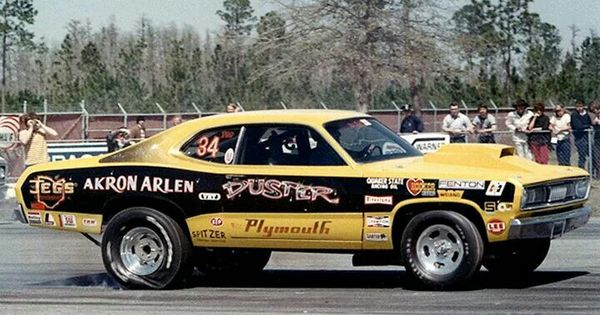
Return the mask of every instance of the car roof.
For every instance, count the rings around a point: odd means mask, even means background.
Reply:
[[[224,114],[220,114],[201,118],[198,120],[204,123],[217,125],[226,124],[269,123],[286,123],[309,124],[323,124],[330,121],[359,117],[364,117],[368,115],[359,112],[340,110],[308,109],[299,109],[297,110],[266,110],[252,111]]]

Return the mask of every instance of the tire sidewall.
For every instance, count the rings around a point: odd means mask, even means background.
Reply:
[[[102,244],[102,254],[105,267],[109,274],[125,287],[135,289],[162,289],[171,287],[179,284],[181,275],[187,268],[191,246],[189,241],[178,224],[170,217],[154,209],[143,207],[135,207],[124,210],[111,219],[104,233]],[[120,248],[123,237],[126,233],[136,227],[147,227],[156,233],[165,247],[165,257],[157,270],[148,275],[136,275],[126,268],[121,257]]]
[[[401,244],[401,253],[405,268],[410,275],[421,284],[431,288],[445,288],[462,284],[471,277],[474,273],[480,269],[483,253],[483,242],[480,234],[473,223],[459,213],[447,211],[430,211],[424,213],[418,214],[410,220],[402,235]],[[434,274],[426,270],[423,263],[419,259],[417,253],[419,249],[417,247],[417,242],[422,232],[429,227],[438,224],[444,225],[455,231],[463,245],[463,256],[460,265],[454,271],[444,275]]]

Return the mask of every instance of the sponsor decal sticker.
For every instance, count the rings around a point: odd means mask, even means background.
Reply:
[[[194,182],[189,180],[155,177],[150,176],[138,177],[138,175],[122,175],[120,176],[111,176],[92,178],[86,178],[83,189],[93,191],[113,191],[118,193],[129,192],[156,192],[165,194],[172,193],[194,193]]]
[[[370,185],[371,189],[398,189],[399,185],[403,185],[404,183],[404,178],[387,178],[371,177],[366,179],[366,184]]]
[[[462,190],[445,190],[439,189],[438,192],[438,196],[441,198],[460,199],[461,199],[464,193],[464,191]]]
[[[494,213],[495,211],[502,212],[511,212],[512,210],[512,203],[504,202],[498,202],[500,203],[494,202],[485,202],[484,205],[484,211],[490,213]]]
[[[387,241],[388,239],[385,233],[366,233],[365,236],[365,240],[368,241],[374,241],[378,242]]]
[[[27,217],[29,224],[34,225],[41,225],[42,223],[41,216],[41,212],[31,211],[29,213],[28,211]]]
[[[502,202],[498,204],[497,209],[500,212],[510,212],[513,210],[512,203],[504,202]]]
[[[496,181],[491,181],[486,191],[486,196],[501,196],[506,185],[506,182]]]
[[[487,229],[490,233],[498,235],[498,234],[502,234],[506,229],[506,224],[503,222],[497,219],[491,219],[487,224]]]
[[[45,209],[53,209],[58,205],[65,200],[66,196],[74,193],[75,182],[68,182],[63,178],[57,178],[55,179],[48,176],[37,176],[29,181],[30,187],[29,193],[35,196],[36,202],[43,205]]]
[[[485,202],[484,205],[484,211],[488,213],[493,213],[495,212],[497,207],[496,206],[496,202]]]
[[[83,218],[82,220],[82,224],[85,226],[90,227],[94,227],[98,224],[96,219],[90,218]]]
[[[77,224],[76,217],[75,215],[67,215],[61,214],[60,217],[60,222],[62,227],[69,228],[77,228]]]
[[[221,198],[221,194],[219,193],[202,192],[198,194],[198,198],[203,201],[219,201]]]
[[[222,187],[227,193],[227,198],[232,199],[246,192],[254,196],[262,196],[266,198],[275,200],[285,198],[289,198],[293,201],[309,201],[313,202],[320,199],[332,204],[339,204],[339,198],[335,196],[336,194],[335,190],[329,187],[304,185],[300,183],[288,181],[281,181],[274,179],[246,179],[239,181],[232,181],[225,183]]]
[[[436,190],[435,183],[430,183],[424,182],[424,180],[420,178],[411,178],[406,181],[406,187],[408,192],[413,196],[421,195],[422,196],[436,196],[437,192]]]
[[[319,221],[315,221],[312,226],[286,225],[273,226],[266,223],[264,219],[246,219],[245,232],[252,232],[261,234],[265,237],[271,237],[275,235],[305,234],[303,235],[312,234],[329,234],[330,228],[326,226],[332,222],[328,220]]]
[[[192,237],[198,239],[215,241],[223,241],[227,238],[226,237],[225,233],[221,231],[209,229],[203,229],[205,230],[196,231],[192,231]]]
[[[390,217],[388,216],[367,216],[366,219],[366,226],[368,227],[372,227],[389,228],[390,226]]]
[[[227,164],[231,164],[233,162],[234,156],[234,150],[231,148],[229,148],[225,153],[224,158],[224,162]]]
[[[366,205],[375,204],[388,205],[392,205],[393,203],[393,198],[390,194],[390,196],[375,196],[365,195],[364,200],[364,204]]]
[[[210,221],[211,225],[215,227],[219,227],[223,225],[223,221],[222,219],[218,217],[213,217],[215,218],[211,218]]]
[[[444,139],[440,140],[423,140],[417,139],[413,144],[414,147],[418,150],[424,153],[428,153],[437,151],[441,146],[445,144],[445,140]]]
[[[439,180],[438,188],[443,189],[451,189],[472,190],[485,190],[485,181],[468,180],[464,180],[448,179],[446,180]]]
[[[44,224],[48,226],[55,226],[56,224],[55,220],[54,219],[52,214],[47,212],[46,212],[44,216]]]

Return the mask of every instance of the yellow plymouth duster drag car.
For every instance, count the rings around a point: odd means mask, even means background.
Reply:
[[[196,268],[204,273],[242,276],[260,272],[267,263],[272,251],[304,251],[352,253],[354,265],[403,265],[412,279],[428,288],[441,289],[463,284],[484,265],[490,272],[516,275],[531,272],[541,264],[549,251],[550,240],[585,224],[593,212],[585,204],[590,190],[590,175],[580,168],[540,165],[516,156],[512,147],[489,144],[446,145],[436,152],[424,156],[374,118],[357,112],[325,110],[291,110],[287,111],[259,111],[212,116],[187,122],[120,151],[96,157],[37,165],[27,169],[17,181],[18,215],[21,221],[33,226],[92,234],[102,234],[101,252],[106,270],[124,287],[159,289],[177,286]]]

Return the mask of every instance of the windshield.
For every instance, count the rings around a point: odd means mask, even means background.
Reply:
[[[325,124],[325,128],[332,136],[356,162],[362,163],[417,156],[421,156],[421,153],[407,142],[374,118],[355,118],[332,122]]]

